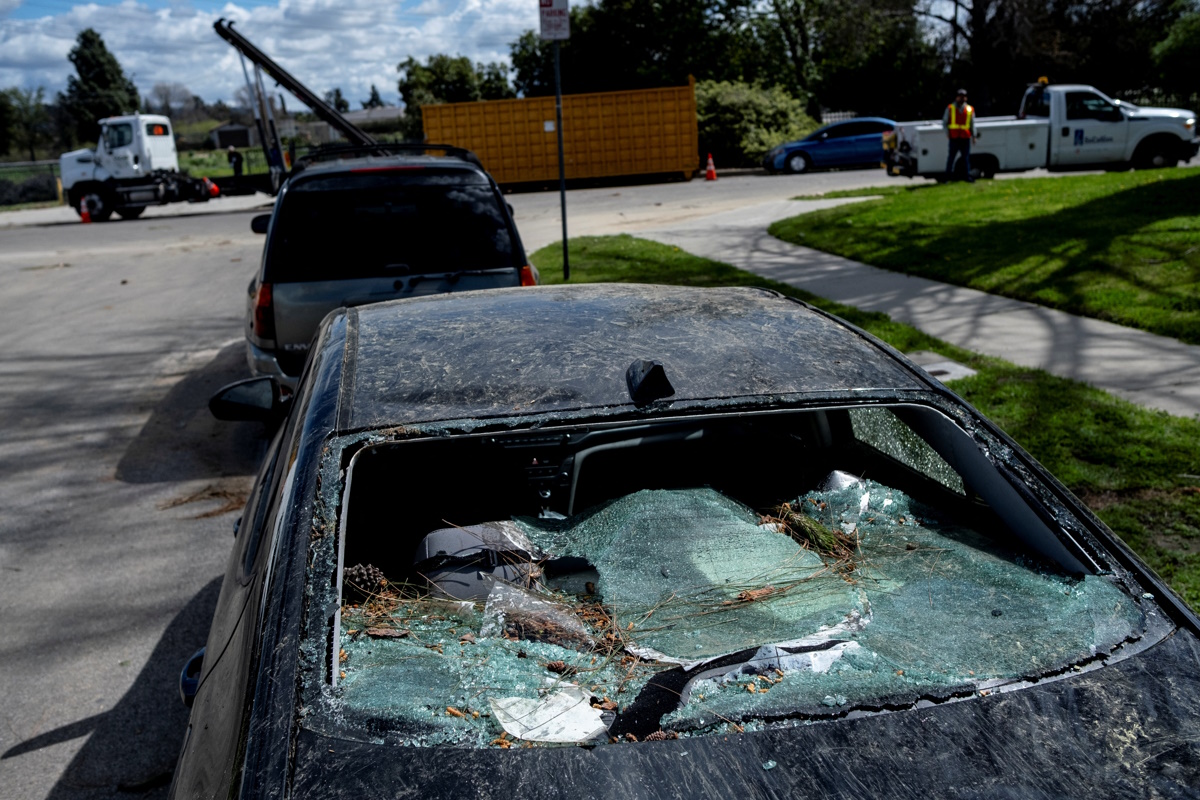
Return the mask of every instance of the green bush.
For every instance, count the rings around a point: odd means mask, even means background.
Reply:
[[[803,102],[777,86],[768,87],[740,82],[716,81],[700,81],[695,85],[701,155],[712,154],[718,166],[757,166],[763,155],[775,145],[800,138],[818,127],[817,123],[805,114]]]

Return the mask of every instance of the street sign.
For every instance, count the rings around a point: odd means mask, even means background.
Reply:
[[[544,40],[568,40],[570,35],[569,24],[569,0],[539,0],[540,22],[540,38]]]

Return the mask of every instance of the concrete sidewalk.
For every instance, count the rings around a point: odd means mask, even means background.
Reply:
[[[776,201],[666,227],[644,230],[636,234],[723,262],[857,308],[881,312],[952,344],[1028,367],[1041,368],[1053,374],[1080,380],[1141,405],[1188,417],[1200,414],[1200,347],[1102,321],[1080,317],[1028,303],[885,270],[778,240],[766,232],[772,221],[854,200]]]

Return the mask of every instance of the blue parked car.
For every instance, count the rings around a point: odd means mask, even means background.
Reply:
[[[896,123],[890,119],[875,117],[863,117],[824,126],[801,140],[781,144],[768,152],[761,163],[768,172],[804,173],[811,169],[858,166],[877,166],[884,161],[882,138],[884,133],[894,130]]]

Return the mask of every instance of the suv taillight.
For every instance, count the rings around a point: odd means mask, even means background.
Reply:
[[[534,271],[530,265],[523,265],[520,269],[519,273],[521,286],[537,286],[537,280]]]
[[[255,301],[253,324],[254,333],[261,339],[275,339],[275,329],[273,313],[272,292],[272,285],[268,283],[261,283],[258,288]]]

